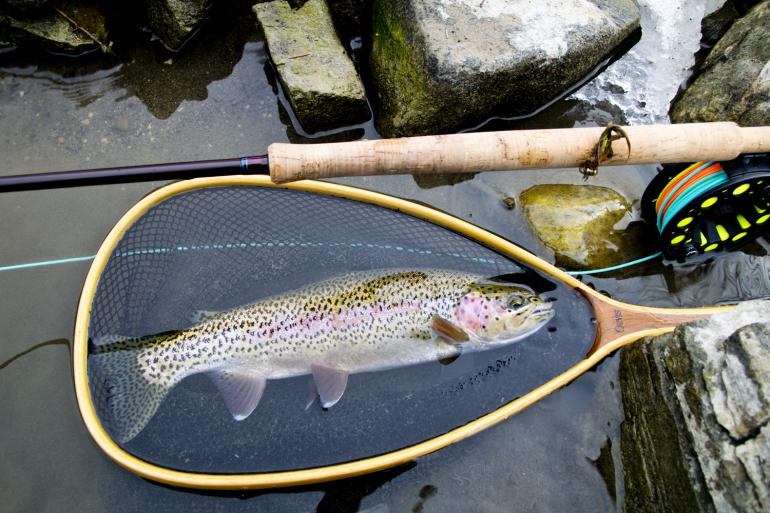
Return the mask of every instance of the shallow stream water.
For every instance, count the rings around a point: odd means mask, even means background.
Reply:
[[[85,262],[0,272],[0,482],[3,511],[333,511],[337,512],[524,511],[617,511],[624,492],[618,476],[618,428],[623,416],[617,386],[617,356],[612,357],[568,386],[498,426],[406,466],[368,476],[297,489],[235,493],[200,492],[170,488],[137,478],[109,461],[92,442],[79,419],[72,384],[69,350],[77,301],[89,263]],[[278,93],[265,49],[251,18],[245,15],[235,24],[209,24],[180,54],[171,55],[149,40],[125,50],[119,61],[93,56],[76,61],[10,52],[0,56],[0,175],[110,166],[229,157],[263,152],[271,141],[304,141]],[[645,117],[646,105],[667,105],[690,66],[699,35],[695,29],[704,10],[700,1],[643,2],[645,33],[634,51],[616,62],[600,77],[537,116],[524,121],[495,122],[496,126],[536,128],[605,124],[609,121],[665,121],[665,108]],[[94,254],[104,236],[125,211],[161,182],[4,194],[0,199],[0,266]],[[664,306],[698,306],[768,295],[767,278],[736,285],[735,275],[746,272],[759,276],[765,268],[766,243],[762,240],[742,251],[686,265],[654,262],[616,273],[583,279],[618,299],[633,303]],[[536,183],[583,183],[576,170],[487,173],[454,185],[418,186],[411,176],[346,179],[339,181],[428,203],[514,241],[552,262],[553,256],[535,239],[519,209],[509,210],[502,202]],[[610,186],[637,204],[656,166],[631,166],[603,170],[591,184]],[[647,46],[656,38],[668,38],[667,56],[676,60],[677,72],[660,71]],[[371,123],[329,135],[333,139],[378,138]],[[617,77],[624,77],[624,93],[618,101]],[[651,245],[634,249],[640,256],[656,251]],[[627,222],[639,219],[637,207]]]

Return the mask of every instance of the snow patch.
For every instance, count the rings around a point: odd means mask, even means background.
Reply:
[[[681,83],[687,78],[694,63],[694,55],[699,49],[701,34],[700,27],[702,18],[720,7],[725,0],[637,0],[641,13],[642,36],[640,41],[625,55],[608,68],[604,72],[575,93],[572,97],[593,106],[605,103],[614,105],[624,112],[626,119],[622,120],[629,124],[669,123],[668,112],[670,103],[677,93]]]

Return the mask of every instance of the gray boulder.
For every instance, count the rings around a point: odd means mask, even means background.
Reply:
[[[625,486],[625,510],[645,512],[684,511],[701,512],[770,512],[770,316],[770,301],[751,301],[708,319],[680,327],[671,334],[643,340],[622,351],[620,369],[621,389],[626,418],[621,427],[621,456]]]
[[[754,7],[746,16],[735,22],[714,47],[700,67],[698,77],[674,103],[670,115],[674,122],[720,121],[731,120],[745,126],[770,125],[770,0],[765,0]]]
[[[324,0],[310,0],[298,9],[294,9],[284,0],[277,0],[252,6],[263,31],[271,57],[294,112],[303,128],[309,132],[350,124],[368,119],[370,114],[363,85],[351,60],[337,37],[328,8]]]
[[[213,0],[147,0],[147,8],[149,24],[152,30],[170,50],[178,49],[186,41],[205,19]]]
[[[639,10],[633,0],[550,0],[535,2],[506,0],[376,0],[373,7],[372,46],[370,65],[378,99],[377,124],[381,133],[388,137],[444,132],[477,123],[493,115],[518,115],[530,113],[565,91],[586,75],[607,55],[639,26]]]

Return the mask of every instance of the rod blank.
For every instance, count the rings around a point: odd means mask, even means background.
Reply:
[[[161,180],[187,179],[205,176],[214,176],[243,173],[267,173],[267,155],[238,158],[162,164],[106,168],[48,173],[16,175],[0,177],[0,192],[5,192],[59,188],[81,186]]]

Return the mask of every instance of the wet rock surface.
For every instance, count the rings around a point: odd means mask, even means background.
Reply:
[[[382,134],[389,137],[444,132],[477,123],[493,115],[508,116],[530,113],[565,91],[583,77],[639,26],[639,9],[632,0],[579,0],[535,2],[507,0],[377,0],[373,8],[372,47],[370,65],[379,105],[377,123]]]
[[[257,4],[253,8],[265,36],[272,60],[297,118],[304,129],[311,132],[326,128],[348,124],[368,119],[370,115],[363,85],[352,62],[337,37],[328,8],[324,0],[310,0],[298,9],[294,9],[284,0]]]
[[[20,14],[0,13],[0,39],[6,39],[17,44],[30,44],[42,47],[55,52],[78,54],[90,51],[103,46],[107,50],[107,33],[105,12],[99,6],[85,2],[69,2],[58,9],[46,9],[40,13]]]
[[[670,115],[674,122],[690,122],[731,120],[745,126],[770,124],[770,0],[766,0],[757,5],[733,25],[714,47],[700,67],[698,77],[674,103]]]
[[[212,0],[147,0],[147,10],[149,23],[152,30],[163,42],[169,49],[178,49],[200,25],[205,19],[208,11],[212,4]]]
[[[720,8],[703,18],[701,24],[702,44],[711,47],[725,34],[732,24],[740,15],[738,9],[732,0],[727,0]]]
[[[769,319],[770,301],[751,301],[708,319],[679,327],[674,333],[644,340],[624,349],[621,354],[620,379],[626,419],[621,426],[621,456],[625,486],[625,507],[627,511],[682,511],[757,512],[770,510],[770,426],[770,323],[757,321]]]
[[[554,252],[557,265],[570,268],[599,268],[617,264],[630,259],[628,247],[634,241],[627,241],[624,233],[615,227],[622,221],[630,219],[631,208],[625,198],[611,189],[600,186],[559,184],[555,185],[536,185],[522,192],[520,199],[521,206],[536,236],[550,249]]]

